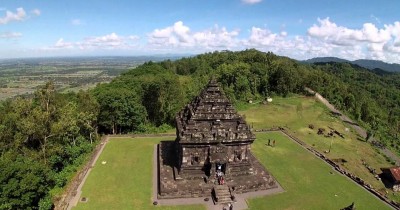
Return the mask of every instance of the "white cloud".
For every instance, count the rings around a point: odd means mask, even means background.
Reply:
[[[76,26],[81,25],[83,25],[83,22],[79,19],[73,19],[72,21],[71,19],[71,24]]]
[[[199,32],[193,33],[194,43],[198,46],[206,47],[208,49],[214,49],[218,48],[227,49],[232,49],[236,48],[239,42],[240,41],[236,38],[239,34],[239,30],[228,31],[225,27],[221,27],[221,28],[217,25],[216,24],[213,28],[209,29]]]
[[[184,25],[182,21],[178,21],[171,26],[164,28],[160,29],[156,29],[148,35],[148,43],[150,47],[157,48],[166,48],[170,47],[173,48],[200,49],[200,48],[207,49],[225,49],[235,47],[239,41],[236,38],[240,32],[237,30],[229,31],[224,27],[220,28],[217,24],[212,28],[197,32],[191,32],[190,28]]]
[[[334,56],[351,60],[364,58],[379,59],[388,62],[395,62],[400,63],[400,21],[396,22],[379,27],[371,23],[365,23],[356,28],[349,28],[335,23],[328,18],[323,19],[318,19],[314,25],[310,26],[304,34],[292,34],[287,31],[272,31],[272,29],[253,26],[247,31],[249,35],[241,34],[239,29],[229,30],[226,27],[215,25],[211,27],[195,30],[181,21],[177,21],[172,25],[156,29],[147,34],[147,37],[140,43],[140,37],[134,35],[122,36],[116,33],[112,33],[102,36],[98,36],[88,37],[76,42],[70,42],[59,39],[54,45],[47,49],[71,49],[70,53],[79,50],[115,50],[115,52],[133,52],[131,51],[146,53],[199,53],[217,50],[242,50],[248,48],[255,48],[262,51],[271,51],[277,54],[297,59],[308,59],[313,57],[326,56]]]
[[[6,11],[6,15],[4,17],[0,18],[0,24],[6,24],[12,21],[20,21],[24,20],[27,16],[25,10],[22,8],[17,8],[16,11],[16,13],[14,13],[10,11]]]
[[[251,32],[251,34],[247,42],[249,46],[256,46],[260,45],[265,46],[271,45],[276,43],[274,42],[278,39],[279,35],[275,33],[273,33],[267,29],[263,29],[255,27],[252,27]]]
[[[0,38],[5,39],[13,39],[20,38],[22,35],[22,33],[16,32],[3,32],[5,33],[0,33]]]
[[[132,35],[130,36],[120,36],[115,33],[112,33],[107,35],[95,37],[88,37],[81,41],[77,42],[67,42],[61,37],[53,46],[42,48],[45,50],[50,50],[71,49],[78,49],[82,50],[97,49],[128,49],[137,46],[137,43],[135,43],[140,37]]]
[[[338,26],[327,18],[325,19],[318,19],[319,25],[314,25],[308,29],[308,34],[313,37],[321,38],[334,44],[341,45],[355,45],[359,42],[366,42],[381,43],[389,41],[391,39],[391,35],[389,30],[387,30],[387,26],[385,26],[385,29],[378,29],[374,24],[370,23],[364,23],[362,29],[350,29],[342,26]]]
[[[261,2],[263,0],[242,0],[243,3],[248,4],[256,4]]]
[[[364,53],[364,58],[369,58],[387,61],[393,61],[394,55],[396,53],[398,57],[400,53],[400,22],[396,22],[393,24],[386,24],[381,28],[377,28],[377,26],[372,23],[364,23],[360,29],[351,29],[343,26],[339,26],[335,23],[331,22],[329,18],[318,19],[318,25],[315,24],[307,30],[309,36],[324,43],[333,45],[335,48],[342,49],[343,52],[347,52],[356,50],[358,54],[356,55],[361,55],[360,52]],[[342,55],[342,52],[332,52],[332,56]],[[398,58],[396,62],[399,62]]]
[[[112,47],[110,48],[122,46],[124,43],[124,38],[120,36],[119,37],[116,33],[112,33],[110,34],[98,37],[92,37],[86,38],[84,42],[83,41],[82,46],[87,47]]]
[[[35,9],[31,11],[31,15],[32,14],[36,16],[40,16],[41,15],[41,11],[39,9]]]
[[[74,47],[74,44],[70,42],[64,42],[64,39],[62,38],[60,38],[56,43],[54,46],[56,48],[63,48],[70,49]]]

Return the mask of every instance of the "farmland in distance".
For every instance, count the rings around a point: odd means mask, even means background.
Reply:
[[[115,77],[123,72],[133,68],[147,61],[157,61],[167,59],[174,59],[167,57],[141,56],[136,57],[69,57],[47,58],[4,59],[0,61],[0,100],[2,100],[20,95],[27,95],[31,94],[40,86],[49,81],[53,81],[59,91],[63,92],[84,90],[95,86],[99,83],[105,83],[109,82]]]

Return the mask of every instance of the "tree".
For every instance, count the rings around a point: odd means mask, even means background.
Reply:
[[[140,101],[140,97],[133,92],[125,88],[115,88],[111,86],[104,86],[100,89],[96,90],[95,95],[99,102],[100,108],[100,113],[98,117],[98,121],[101,126],[106,129],[106,132],[111,132],[112,134],[133,131],[142,123],[146,120],[146,111]]]
[[[97,116],[99,115],[100,107],[99,103],[97,101],[93,95],[86,91],[80,91],[78,94],[78,111],[79,109],[78,122],[79,126],[81,129],[81,135],[85,136],[89,135],[89,139],[92,144],[93,141],[93,135],[97,135]]]
[[[22,156],[21,155],[15,156],[10,154],[6,154],[0,160],[0,186],[1,184],[0,193],[0,209],[35,209],[38,205],[40,200],[45,196],[49,189],[52,182],[49,176],[50,170],[42,165],[38,162]]]
[[[158,127],[164,123],[168,123],[173,124],[175,117],[175,115],[178,111],[184,104],[186,100],[183,94],[181,83],[177,77],[169,74],[165,74],[150,78],[143,86],[143,91],[142,102],[147,112],[149,121],[153,123]]]
[[[56,130],[52,128],[52,124],[57,120],[56,112],[55,97],[55,87],[52,82],[48,82],[44,87],[40,89],[35,92],[34,103],[36,102],[37,106],[33,108],[31,115],[27,119],[27,125],[25,128],[33,130],[27,132],[31,135],[28,136],[29,140],[34,143],[39,143],[42,150],[44,163],[46,163],[46,149],[49,139],[50,138],[58,135],[60,130]]]

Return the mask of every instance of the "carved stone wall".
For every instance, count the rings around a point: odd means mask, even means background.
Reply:
[[[195,170],[204,170],[211,165],[216,163],[229,164],[243,165],[244,171],[252,167],[249,159],[250,149],[250,144],[255,140],[255,136],[242,117],[237,112],[223,92],[221,87],[212,79],[202,92],[190,103],[183,108],[176,116],[176,135],[177,133],[176,143],[179,173],[189,177],[191,172],[195,177],[202,173]],[[232,172],[228,170],[225,172]]]

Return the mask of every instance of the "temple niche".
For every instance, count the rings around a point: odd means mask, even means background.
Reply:
[[[159,198],[165,198],[209,196],[211,192],[216,202],[232,202],[235,193],[241,193],[259,190],[264,190],[277,187],[275,180],[256,159],[251,153],[251,145],[256,138],[250,127],[237,112],[225,95],[222,89],[215,80],[211,80],[202,92],[190,103],[185,106],[176,116],[176,142],[163,142],[160,147],[159,156],[160,160],[159,165]]]

